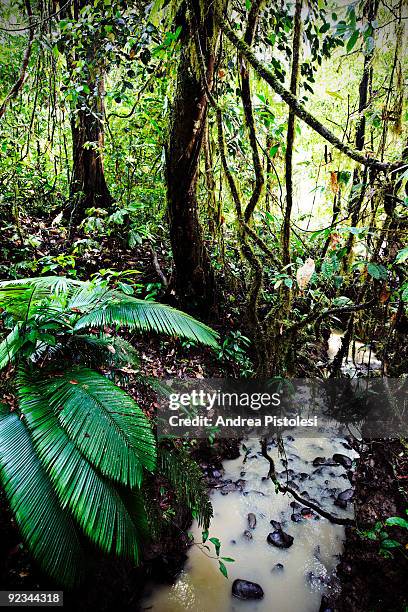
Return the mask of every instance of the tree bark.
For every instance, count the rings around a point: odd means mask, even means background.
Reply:
[[[71,125],[73,164],[70,188],[70,202],[65,212],[72,228],[78,225],[86,216],[86,210],[91,207],[108,209],[111,205],[113,200],[106,182],[103,159],[104,141],[104,119],[105,115],[104,100],[105,91],[104,78],[105,69],[102,61],[98,56],[97,40],[91,40],[85,50],[87,76],[85,80],[89,92],[81,96],[71,116]],[[74,71],[76,67],[76,52],[67,45],[65,51],[66,61],[73,85],[78,78]],[[80,12],[87,4],[86,0],[73,0],[72,4],[68,9],[68,16],[76,20],[81,18]]]
[[[215,48],[217,36],[215,29],[213,3],[209,0],[191,0],[188,11],[184,4],[181,24],[183,29],[181,55],[179,62],[176,93],[172,108],[169,138],[166,154],[166,174],[168,211],[170,234],[175,271],[173,279],[176,292],[183,306],[190,310],[206,314],[215,303],[215,287],[214,274],[208,252],[205,245],[199,218],[197,196],[197,185],[199,161],[206,123],[208,104],[208,96],[213,86],[215,63]]]

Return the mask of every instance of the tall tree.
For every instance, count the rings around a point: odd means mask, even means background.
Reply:
[[[69,9],[69,18],[77,23],[81,23],[82,31],[78,29],[79,42],[72,40],[65,44],[65,54],[70,81],[74,87],[78,85],[78,72],[80,72],[80,94],[75,107],[72,112],[71,123],[73,158],[72,176],[70,188],[70,204],[68,208],[68,216],[72,225],[79,223],[85,216],[86,209],[91,207],[108,208],[113,201],[105,178],[103,158],[104,140],[104,100],[105,90],[104,83],[105,71],[104,60],[101,56],[101,49],[98,45],[98,36],[90,37],[83,22],[92,19],[92,12],[84,13],[87,4],[86,0],[74,0]],[[79,66],[83,67],[82,71],[78,71]]]
[[[215,301],[215,289],[214,274],[204,241],[198,213],[197,192],[198,169],[206,122],[209,97],[213,87],[217,44],[219,32],[214,20],[214,3],[210,0],[190,0],[182,5],[177,18],[182,28],[181,43],[181,51],[178,70],[176,91],[172,108],[168,144],[166,154],[166,171],[168,210],[171,242],[175,269],[174,283],[176,291],[182,302],[187,307],[204,312],[209,310]]]

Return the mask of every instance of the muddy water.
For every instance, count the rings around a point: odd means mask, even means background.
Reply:
[[[217,537],[222,541],[222,555],[234,558],[236,563],[228,563],[229,579],[225,579],[219,571],[215,560],[209,558],[196,546],[192,546],[184,569],[174,585],[155,587],[152,594],[145,599],[142,606],[158,612],[179,612],[189,610],[196,612],[246,610],[265,612],[315,612],[319,607],[322,593],[327,589],[328,577],[337,564],[344,537],[344,529],[323,519],[305,518],[297,524],[291,520],[292,509],[289,504],[294,499],[289,495],[276,494],[270,480],[264,480],[269,464],[258,454],[259,446],[258,440],[248,440],[245,445],[250,451],[244,463],[244,454],[238,459],[224,462],[223,481],[244,479],[243,491],[223,492],[222,488],[213,491],[211,495],[214,511],[210,535]],[[294,470],[294,487],[298,486],[301,493],[305,491],[332,512],[344,516],[352,514],[352,508],[341,510],[332,504],[336,495],[350,486],[343,467],[339,465],[316,468],[311,464],[316,456],[330,457],[337,452],[353,457],[353,451],[344,449],[343,441],[329,437],[322,439],[285,440],[289,470]],[[264,599],[259,601],[241,601],[231,596],[231,586],[235,577],[259,583],[264,591]],[[281,522],[282,528],[295,538],[292,547],[284,551],[267,544],[267,534],[274,530],[270,524],[271,519]],[[278,456],[276,447],[269,450],[280,468],[282,480],[286,480],[285,468]],[[255,514],[257,521],[255,529],[249,530],[247,517],[250,512]],[[200,539],[200,531],[195,525],[192,530],[198,543]],[[245,529],[251,533],[252,539],[248,540],[244,533]],[[273,569],[277,563],[284,565],[283,569]]]
[[[214,512],[210,535],[219,538],[222,544],[221,555],[235,559],[235,563],[228,563],[229,580],[223,577],[215,560],[207,557],[198,545],[192,545],[184,569],[173,585],[150,585],[142,602],[142,608],[160,612],[181,612],[185,610],[193,612],[315,612],[319,610],[322,595],[335,587],[334,571],[343,547],[344,528],[314,516],[295,522],[291,518],[294,511],[290,504],[294,501],[291,495],[276,494],[271,481],[265,478],[269,466],[260,454],[259,443],[256,439],[244,441],[249,453],[243,451],[238,459],[224,462],[224,473],[219,488],[210,491]],[[285,438],[287,466],[273,445],[268,448],[283,482],[288,478],[291,486],[334,514],[345,517],[353,514],[352,502],[345,511],[334,505],[337,494],[351,487],[345,469],[340,465],[315,467],[312,461],[317,457],[331,458],[334,453],[344,454],[353,459],[356,455],[343,439],[338,439],[327,430],[323,439],[304,438],[295,440],[289,436]],[[367,372],[367,364],[374,370],[381,368],[381,362],[361,343],[356,342],[342,368],[345,373],[351,376]],[[237,578],[251,581],[260,584],[264,592],[264,599],[257,601],[244,601],[234,598],[231,593],[232,582]],[[279,521],[284,531],[294,537],[294,544],[288,549],[279,549],[267,543],[267,535],[274,530],[269,520]],[[332,361],[340,347],[343,332],[334,330],[329,340],[328,360]],[[197,543],[201,542],[201,530],[194,524],[191,531]],[[256,527],[249,530],[248,513],[256,514]],[[226,492],[238,480],[243,490]],[[294,472],[286,475],[285,468]],[[280,563],[284,568],[275,568]],[[244,532],[253,536],[249,539]]]

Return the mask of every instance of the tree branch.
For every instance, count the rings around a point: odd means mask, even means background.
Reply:
[[[341,518],[333,515],[316,504],[303,498],[292,488],[286,485],[282,485],[278,480],[276,474],[274,462],[268,453],[266,439],[264,438],[260,440],[262,456],[269,462],[269,466],[268,476],[272,481],[279,492],[283,493],[289,493],[301,504],[313,510],[318,514],[332,523],[347,526],[355,526],[355,520],[348,518]]]
[[[12,87],[0,107],[0,120],[5,113],[10,102],[16,97],[24,82],[31,54],[33,40],[34,38],[34,29],[32,9],[31,7],[30,0],[25,0],[25,5],[29,23],[29,35],[28,44],[25,51],[20,71],[20,75],[18,79]]]
[[[355,161],[366,166],[376,167],[380,170],[385,171],[400,167],[401,161],[393,163],[385,163],[373,157],[367,157],[360,152],[353,149],[344,143],[325,126],[308,111],[303,106],[291,92],[284,88],[269,68],[259,61],[246,43],[235,34],[221,14],[218,13],[216,18],[222,31],[237,49],[240,53],[252,66],[256,71],[286,103],[293,111],[295,115],[303,121],[340,151]]]

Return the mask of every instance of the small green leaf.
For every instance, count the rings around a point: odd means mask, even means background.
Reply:
[[[226,562],[235,562],[235,559],[228,557],[221,557],[222,560]]]
[[[398,252],[395,261],[395,263],[398,264],[405,262],[408,258],[408,247],[406,247],[404,248]]]
[[[225,565],[222,561],[219,561],[219,568],[220,572],[224,575],[225,578],[228,578],[228,574],[227,569]]]
[[[391,526],[397,526],[406,529],[408,529],[408,522],[405,518],[394,516],[396,517],[390,517],[385,521],[386,525]]]
[[[208,539],[210,540],[208,541],[212,542],[215,548],[215,551],[218,557],[220,551],[221,545],[220,539],[213,537]]]
[[[359,31],[357,30],[355,30],[349,39],[346,47],[348,53],[353,49],[358,39],[359,35]]]
[[[381,542],[381,547],[385,549],[389,549],[401,547],[401,545],[398,541],[391,539],[386,539]]]

